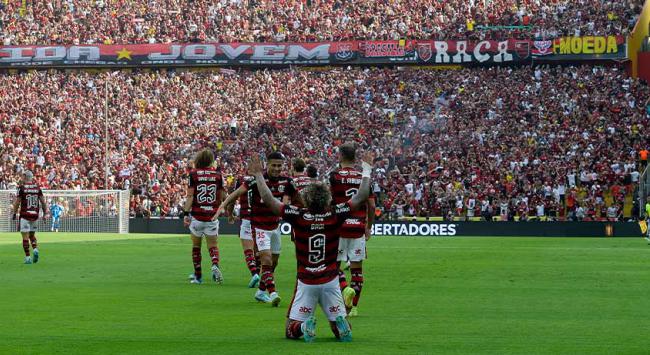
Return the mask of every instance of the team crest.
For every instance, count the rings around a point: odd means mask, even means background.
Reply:
[[[339,43],[337,47],[337,51],[335,55],[336,58],[341,61],[346,61],[352,59],[353,56],[352,45],[351,43]]]
[[[552,45],[552,41],[548,40],[543,40],[545,41],[534,41],[533,44],[534,48],[533,51],[533,55],[539,56],[543,56],[552,54],[552,52],[550,49]]]
[[[432,58],[432,52],[431,43],[418,43],[417,46],[417,52],[418,56],[422,61],[427,62]]]

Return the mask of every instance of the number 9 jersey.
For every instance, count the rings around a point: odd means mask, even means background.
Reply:
[[[206,169],[194,169],[190,171],[189,178],[189,186],[194,189],[193,201],[191,209],[191,215],[195,220],[206,222],[211,220],[216,212],[221,202],[219,198],[224,190],[224,187],[222,175],[214,168]]]
[[[351,210],[349,203],[341,203],[327,212],[320,214],[312,214],[306,209],[291,205],[283,205],[281,217],[291,225],[294,232],[297,263],[297,277],[302,283],[313,285],[326,283],[338,277],[337,259],[339,242],[339,235],[338,230],[343,222],[349,217]]]

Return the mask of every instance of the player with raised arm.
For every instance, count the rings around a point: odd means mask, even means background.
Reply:
[[[305,173],[306,165],[303,159],[299,158],[295,158],[292,162],[292,166],[291,173],[298,193],[301,193],[303,189],[310,185],[314,180]],[[302,200],[298,201],[292,201],[292,204],[303,208]],[[291,241],[293,242],[295,239],[295,231],[291,230]]]
[[[47,207],[42,190],[34,180],[33,172],[27,170],[23,175],[23,181],[18,190],[15,202],[14,201],[12,217],[15,219],[18,212],[20,221],[20,232],[22,236],[22,242],[25,255],[24,264],[38,263],[40,256],[36,237],[37,225],[37,221],[39,217],[39,213],[41,206],[43,211],[43,215],[47,215]],[[30,256],[30,243],[33,250],[33,260]]]
[[[368,199],[367,203],[352,213],[350,217],[342,225],[339,232],[341,238],[338,253],[338,262],[350,261],[351,281],[349,287],[344,272],[339,269],[339,282],[343,293],[345,304],[350,316],[358,316],[357,308],[364,281],[362,269],[362,262],[366,257],[366,241],[370,238],[372,225],[374,221],[375,201],[372,193]],[[333,199],[335,204],[343,203],[356,193],[362,181],[361,172],[355,170],[356,156],[356,146],[352,143],[345,143],[339,147],[340,168],[331,172],[329,178]]]
[[[247,267],[251,274],[251,278],[248,284],[248,288],[253,288],[258,287],[260,279],[259,272],[260,263],[256,257],[256,248],[253,241],[250,214],[251,207],[247,193],[242,193],[239,197],[239,207],[240,231],[239,235]],[[229,223],[235,223],[234,203],[232,203],[226,207]],[[249,176],[245,176],[237,180],[236,189],[237,190],[246,183],[249,183],[253,178]]]
[[[281,300],[275,288],[274,272],[278,262],[281,250],[281,235],[279,226],[280,218],[273,214],[261,199],[258,188],[258,179],[253,178],[242,185],[227,197],[221,205],[215,218],[243,194],[248,194],[247,198],[250,206],[251,233],[255,241],[260,258],[262,271],[258,289],[254,297],[261,302],[270,303],[277,308]],[[285,156],[279,152],[273,152],[267,156],[268,163],[267,172],[263,177],[276,199],[281,199],[286,203],[292,198],[297,198],[297,193],[291,178],[281,175],[285,162]]]
[[[285,332],[287,338],[296,339],[303,337],[306,342],[312,342],[315,338],[316,319],[314,314],[319,303],[329,321],[335,336],[342,341],[351,341],[352,337],[351,329],[346,317],[345,305],[338,283],[339,270],[337,258],[340,235],[339,228],[351,215],[354,211],[365,208],[369,193],[372,156],[368,154],[363,163],[362,181],[351,198],[342,203],[332,206],[332,195],[328,186],[322,182],[314,182],[303,190],[304,208],[283,204],[273,197],[272,193],[263,180],[261,164],[258,157],[253,156],[249,164],[249,173],[254,175],[259,182],[258,187],[262,199],[272,213],[281,217],[290,224],[295,231],[295,245],[297,264],[297,282],[294,295],[287,316]]]
[[[60,228],[60,220],[62,216],[65,211],[63,206],[53,199],[51,203],[50,209],[51,219],[52,219],[51,224],[51,231],[54,232],[58,232]]]
[[[213,220],[219,206],[225,195],[222,176],[213,165],[215,160],[212,151],[208,149],[204,149],[197,154],[194,160],[194,167],[190,172],[184,208],[184,225],[190,228],[192,244],[192,258],[194,269],[194,273],[190,275],[190,283],[197,284],[202,284],[201,251],[202,238],[205,237],[212,263],[212,279],[219,284],[223,284],[223,278],[219,265],[218,233],[219,225],[218,220]]]

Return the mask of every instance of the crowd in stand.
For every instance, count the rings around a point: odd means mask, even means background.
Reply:
[[[205,146],[215,150],[229,190],[233,188],[235,179],[245,173],[245,159],[250,153],[280,150],[290,157],[305,157],[324,176],[337,162],[337,144],[355,140],[361,148],[375,150],[376,157],[373,189],[378,196],[380,209],[387,216],[489,217],[504,214],[503,219],[536,217],[584,219],[619,218],[626,200],[635,190],[642,167],[638,152],[648,148],[650,90],[646,85],[627,77],[621,69],[589,66],[546,68],[482,68],[442,71],[340,68],[317,72],[294,70],[224,72],[148,72],[138,73],[34,72],[0,76],[0,188],[13,188],[25,169],[33,170],[42,186],[53,189],[86,189],[121,188],[132,190],[132,214],[148,216],[178,216],[184,198],[187,168],[194,152]],[[104,160],[109,162],[108,187],[105,183]]]
[[[593,35],[626,35],[633,27],[641,11],[643,0],[418,0],[360,0],[354,1],[332,0],[221,0],[217,1],[195,0],[23,0],[0,0],[0,45],[73,44],[112,44],[190,42],[319,41],[361,39],[408,39],[501,38],[508,36],[520,38],[550,38],[558,36]]]

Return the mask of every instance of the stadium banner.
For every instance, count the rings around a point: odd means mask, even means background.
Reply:
[[[407,64],[430,65],[435,64],[495,64],[523,62],[531,59],[531,41],[507,39],[502,41],[422,41],[409,40],[389,41],[363,41],[296,43],[207,43],[175,44],[101,45],[7,46],[0,46],[0,68],[69,67],[106,67],[111,68],[132,67],[209,66],[277,66],[300,65],[319,66],[328,65]]]
[[[639,223],[613,222],[419,222],[397,221],[375,221],[371,231],[373,236],[443,237],[467,236],[472,237],[495,236],[565,237],[638,237],[642,235]],[[131,218],[129,226],[131,233],[184,234],[189,234],[188,228],[184,227],[182,219]],[[221,218],[219,232],[223,235],[228,234],[239,235],[239,223],[229,224],[225,218]],[[287,235],[291,233],[291,226],[287,223],[281,223],[280,228],[282,234]]]
[[[625,36],[582,36],[580,37],[563,37],[547,40],[536,40],[532,42],[532,55],[536,61],[553,61],[560,60],[564,61],[595,60],[619,60],[627,58],[627,45]]]

